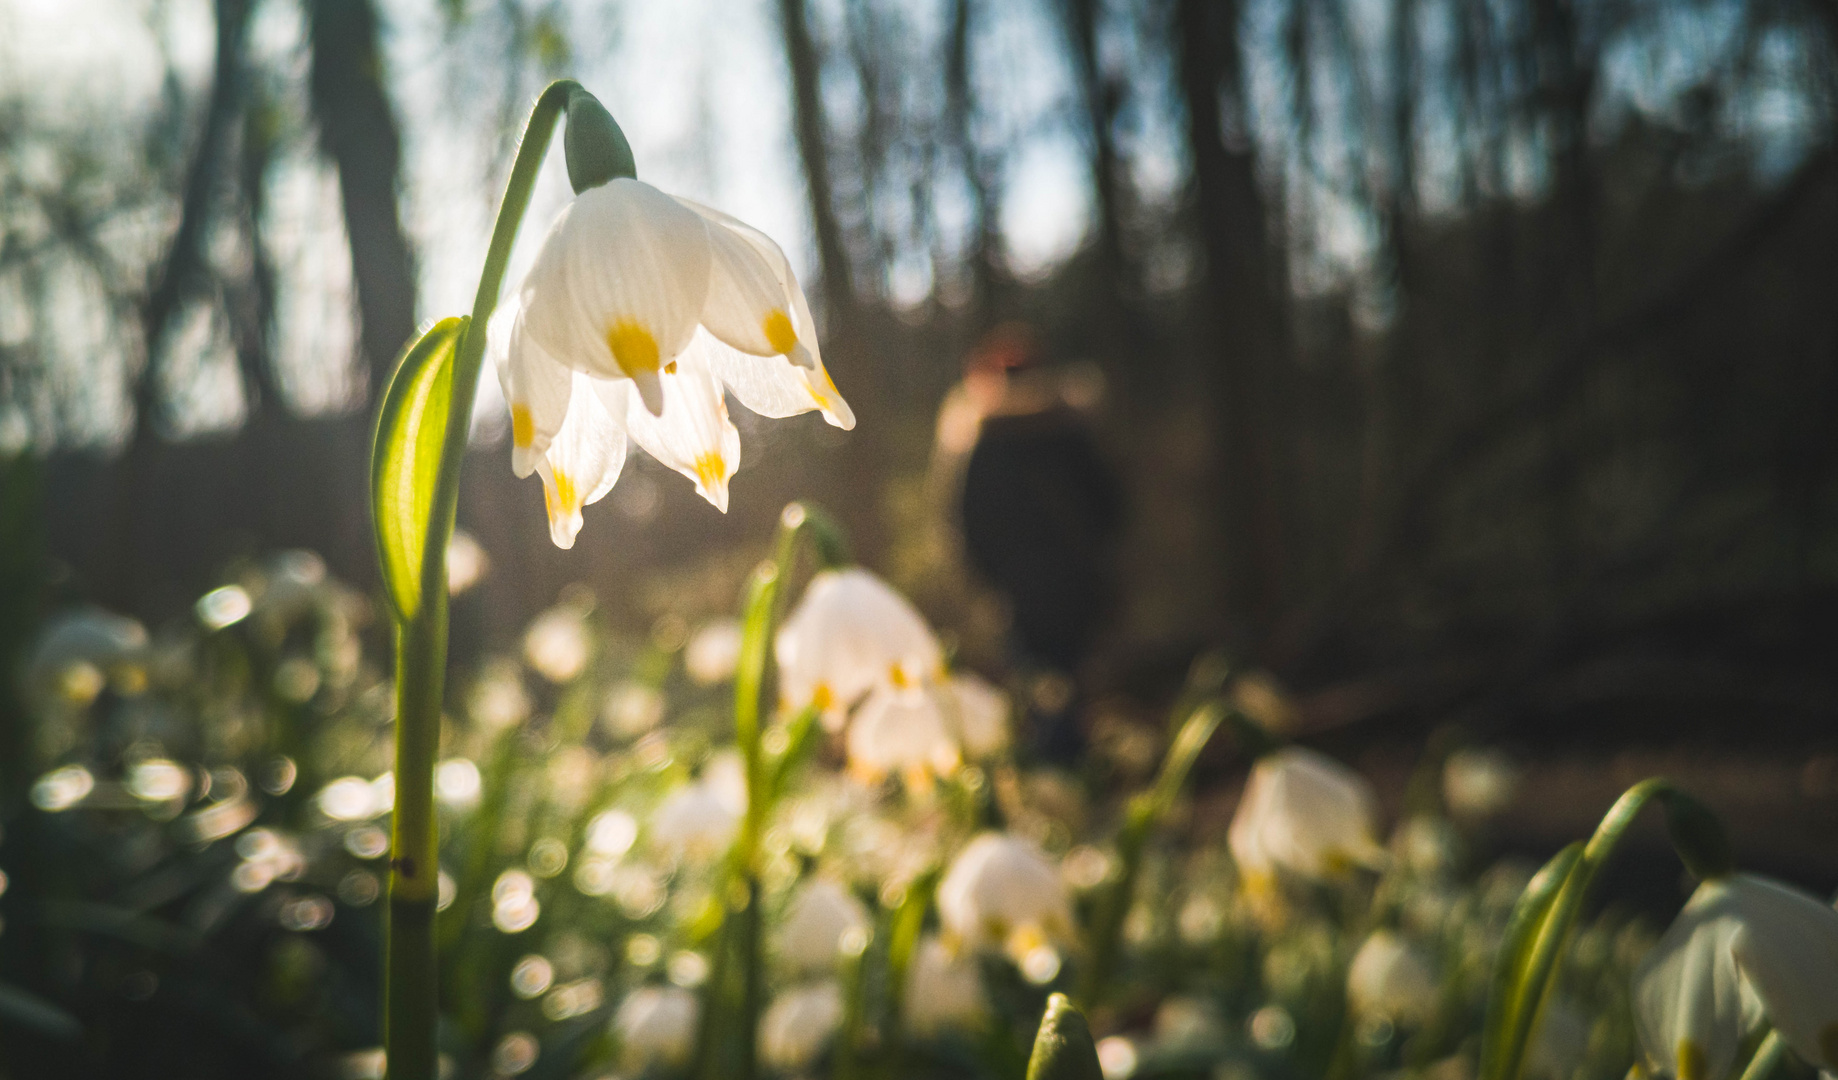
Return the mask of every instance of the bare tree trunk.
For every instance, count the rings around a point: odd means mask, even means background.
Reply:
[[[808,21],[805,0],[780,0],[781,22],[793,93],[794,132],[804,170],[821,268],[823,296],[832,334],[849,323],[854,307],[852,271],[834,201],[819,83],[819,63]]]
[[[1226,549],[1229,616],[1249,630],[1254,644],[1264,639],[1280,616],[1286,576],[1283,553],[1284,533],[1270,415],[1274,372],[1288,351],[1286,315],[1270,249],[1270,226],[1248,135],[1229,147],[1225,139],[1227,119],[1237,133],[1246,131],[1242,77],[1238,61],[1237,3],[1212,0],[1180,0],[1176,10],[1180,88],[1186,103],[1200,231],[1207,262],[1199,313],[1202,340],[1208,344],[1208,380],[1224,443],[1217,448],[1221,493],[1219,512]],[[1229,117],[1221,110],[1223,90],[1237,115]]]
[[[977,148],[971,130],[971,102],[969,46],[972,19],[971,0],[952,0],[945,60],[945,120],[948,138],[953,146],[972,198],[974,246],[966,258],[971,279],[973,321],[980,326],[991,320],[997,300],[999,236],[993,205],[989,167]]]
[[[397,199],[401,154],[399,133],[383,82],[384,67],[378,44],[376,11],[371,0],[314,0],[309,4],[312,46],[311,97],[323,148],[337,165],[361,322],[361,348],[367,364],[371,400],[377,399],[392,373],[394,359],[415,331],[416,277],[412,253],[401,223]]]
[[[1115,119],[1123,98],[1121,82],[1104,72],[1098,56],[1098,0],[1063,0],[1062,14],[1072,46],[1074,68],[1077,75],[1091,139],[1092,180],[1098,206],[1097,241],[1100,269],[1107,281],[1122,285],[1126,272],[1122,235],[1122,180],[1114,130]]]

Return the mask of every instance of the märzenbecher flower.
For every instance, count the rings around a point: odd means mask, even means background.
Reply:
[[[725,512],[729,482],[740,461],[739,434],[727,414],[726,391],[759,415],[778,419],[817,409],[834,426],[851,429],[855,419],[821,362],[810,308],[784,254],[769,237],[725,214],[628,178],[618,178],[581,192],[553,223],[516,298],[492,324],[500,381],[510,406],[514,471],[520,478],[536,471],[543,480],[553,541],[570,548],[581,524],[581,509],[610,491],[625,461],[627,436],[664,464],[692,479],[701,495]]]

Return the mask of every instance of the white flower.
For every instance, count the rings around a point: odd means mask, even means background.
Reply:
[[[891,773],[899,773],[912,787],[927,788],[932,775],[945,776],[955,771],[961,761],[958,748],[948,731],[946,717],[937,693],[930,688],[898,688],[884,683],[871,691],[854,716],[846,736],[850,773],[871,784]]]
[[[975,948],[994,945],[1004,948],[1017,963],[1025,963],[1034,951],[1047,948],[1051,940],[1068,940],[1074,931],[1069,897],[1058,870],[1033,844],[1008,834],[989,832],[977,837],[959,853],[939,885],[936,898],[941,922],[948,939]]]
[[[1009,722],[1011,706],[1007,695],[978,676],[967,673],[953,673],[942,687],[947,704],[946,714],[954,732],[966,755],[976,759],[991,757],[1005,749],[1009,742]]]
[[[731,677],[736,669],[742,645],[742,628],[738,619],[728,618],[715,620],[701,626],[690,639],[685,649],[684,660],[687,673],[698,683],[708,685],[720,682]]]
[[[1342,873],[1356,865],[1370,865],[1384,858],[1374,836],[1374,797],[1369,784],[1352,770],[1312,750],[1291,747],[1260,758],[1252,770],[1227,836],[1230,848],[1242,872],[1253,882],[1267,881],[1280,869],[1318,880]]]
[[[1722,1080],[1732,1068],[1740,1041],[1765,1018],[1799,1056],[1824,1069],[1838,1069],[1838,913],[1805,893],[1754,875],[1737,874],[1704,882],[1634,975],[1635,1026],[1653,1070],[1683,1080]]]
[[[1391,931],[1381,930],[1372,934],[1361,946],[1349,967],[1347,981],[1348,1001],[1357,1015],[1381,1017],[1405,1024],[1422,1024],[1433,1018],[1439,1002],[1438,982],[1430,965],[1419,951]]]
[[[1497,814],[1510,807],[1520,785],[1521,770],[1505,753],[1492,749],[1464,749],[1453,752],[1443,766],[1443,796],[1449,811],[1458,817],[1481,818]]]
[[[75,705],[86,705],[102,691],[109,669],[135,658],[148,647],[148,635],[143,625],[136,620],[91,606],[64,611],[48,621],[33,651],[28,668],[28,681],[35,691]]]
[[[914,686],[938,676],[942,667],[942,650],[922,616],[907,601],[874,574],[857,566],[838,570],[823,570],[814,576],[799,603],[776,636],[782,700],[789,709],[800,709],[813,704],[825,713],[826,724],[837,727],[849,708],[875,685]]]
[[[718,211],[663,193],[639,180],[620,178],[582,192],[553,223],[514,302],[492,324],[500,380],[512,413],[513,469],[518,476],[542,475],[554,542],[569,548],[581,524],[581,509],[609,491],[624,463],[627,434],[656,459],[689,477],[708,501],[725,511],[728,482],[739,463],[739,436],[727,413],[724,390],[760,415],[777,418],[820,409],[829,423],[847,430],[855,420],[821,363],[809,307],[782,250],[763,234]]]
[[[927,935],[919,941],[910,962],[902,1007],[905,1025],[920,1036],[928,1036],[950,1027],[972,1027],[984,1016],[987,1004],[978,969],[972,955],[955,952],[936,935]]]
[[[675,986],[647,986],[632,991],[621,1003],[614,1017],[613,1025],[619,1037],[624,1068],[636,1072],[654,1061],[679,1067],[688,1062],[692,1053],[700,1005],[692,991]]]
[[[813,878],[799,888],[788,905],[776,933],[776,946],[779,957],[795,970],[806,971],[832,968],[847,944],[845,937],[865,935],[869,924],[868,912],[859,899],[842,886],[828,879]],[[865,936],[858,939],[865,944]]]
[[[671,792],[653,813],[650,823],[650,836],[653,844],[673,857],[691,856],[705,858],[719,854],[732,839],[745,809],[744,785],[737,800],[726,769],[712,761],[700,778]]]
[[[759,1029],[759,1053],[767,1065],[784,1070],[799,1070],[812,1063],[841,1025],[845,1008],[841,987],[833,979],[785,991],[774,999],[761,1018]]]
[[[591,656],[591,640],[583,613],[573,606],[563,605],[545,611],[531,623],[524,636],[524,653],[530,665],[551,682],[562,683],[572,680],[584,670]]]

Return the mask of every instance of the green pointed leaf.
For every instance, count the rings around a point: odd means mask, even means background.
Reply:
[[[1087,1020],[1064,994],[1055,993],[1050,996],[1035,1042],[1026,1073],[1026,1080],[1102,1080],[1102,1072]]]
[[[387,593],[399,619],[413,619],[421,604],[423,560],[447,429],[452,387],[453,357],[469,321],[461,316],[438,322],[407,348],[388,387],[379,415],[372,455],[372,506],[378,550]]]

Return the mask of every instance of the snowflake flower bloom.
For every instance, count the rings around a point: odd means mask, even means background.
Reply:
[[[920,612],[876,575],[857,566],[817,573],[778,633],[775,646],[784,706],[796,710],[813,704],[824,713],[826,725],[838,729],[850,708],[876,685],[915,686],[942,676],[943,652]]]
[[[898,773],[911,789],[928,790],[933,776],[950,776],[962,762],[959,747],[949,732],[946,713],[937,690],[918,687],[897,688],[887,683],[872,689],[850,723],[846,742],[850,774],[865,783],[877,783],[890,773]]]
[[[1429,962],[1420,951],[1389,930],[1380,930],[1370,935],[1357,952],[1349,967],[1347,982],[1348,1001],[1358,1015],[1382,1017],[1406,1024],[1423,1024],[1433,1018],[1439,1004],[1440,987]]]
[[[860,940],[865,944],[870,916],[861,901],[841,885],[825,878],[814,878],[800,887],[789,903],[777,931],[775,943],[778,955],[789,966],[802,972],[831,969],[847,944],[845,939],[853,933],[864,935]]]
[[[1070,940],[1074,932],[1069,895],[1057,869],[1033,844],[1008,834],[989,832],[976,837],[959,853],[937,888],[936,903],[947,941],[976,948],[997,945],[1019,963],[1025,962],[1030,952],[1045,947],[1052,940]]]
[[[919,942],[911,960],[902,1005],[904,1019],[908,1029],[922,1036],[933,1035],[946,1028],[973,1029],[989,1009],[974,957],[955,953],[937,935],[926,935]]]
[[[1683,1080],[1723,1080],[1733,1068],[1741,1041],[1765,1018],[1799,1056],[1825,1070],[1838,1070],[1838,913],[1810,895],[1758,876],[1739,874],[1704,881],[1635,974],[1633,998],[1637,1033],[1653,1072]]]
[[[553,541],[570,548],[581,524],[581,509],[610,491],[624,464],[627,436],[659,461],[691,479],[701,495],[725,512],[729,481],[740,461],[739,433],[728,416],[725,391],[762,417],[780,418],[818,409],[830,424],[848,430],[855,420],[821,362],[809,306],[784,254],[769,237],[725,214],[627,177],[583,190],[553,223],[517,296],[490,325],[501,386],[510,405],[514,472],[521,478],[537,471],[543,481]]]
[[[1358,865],[1373,865],[1385,857],[1375,838],[1375,801],[1370,785],[1356,773],[1332,759],[1308,749],[1293,747],[1262,757],[1253,768],[1228,833],[1228,845],[1247,881],[1255,887],[1267,886],[1279,869],[1313,880],[1335,877]]]
[[[845,1010],[844,997],[840,986],[834,979],[787,990],[775,998],[761,1017],[759,1025],[759,1049],[761,1058],[770,1066],[787,1071],[801,1070],[812,1063],[842,1024]]]
[[[672,1066],[686,1065],[692,1053],[700,1006],[694,992],[675,986],[648,986],[633,990],[621,1003],[614,1016],[613,1025],[619,1037],[622,1060],[627,1069],[638,1072],[654,1062]]]

